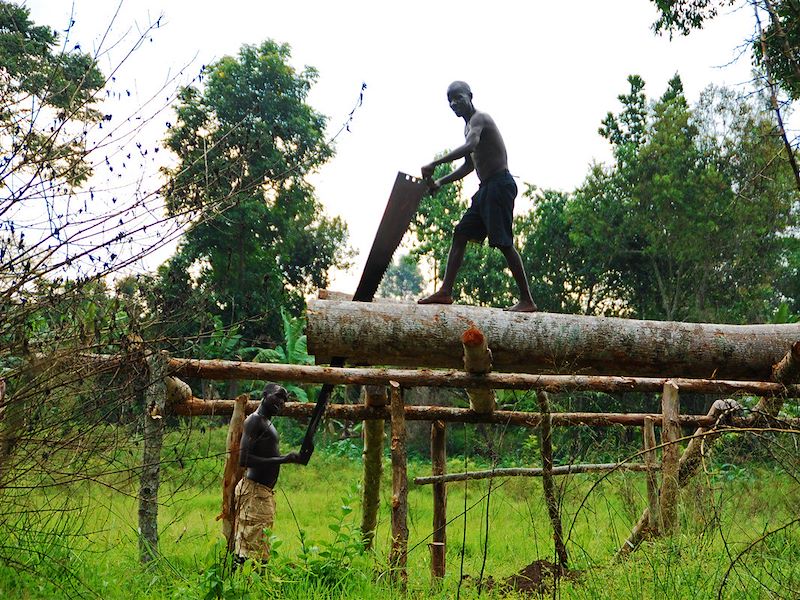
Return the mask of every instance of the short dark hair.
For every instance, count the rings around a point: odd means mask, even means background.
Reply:
[[[262,393],[262,399],[266,399],[273,396],[278,395],[282,391],[284,395],[287,395],[286,389],[277,384],[271,383],[266,384]]]
[[[451,83],[448,87],[448,96],[451,90],[459,89],[465,91],[471,99],[473,96],[470,86],[465,82],[460,80],[456,80]]]

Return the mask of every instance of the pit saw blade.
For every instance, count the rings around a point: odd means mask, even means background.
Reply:
[[[428,188],[423,179],[399,172],[396,178],[358,285],[352,301],[371,302],[396,250],[403,238],[418,207]],[[300,454],[303,464],[307,464],[313,450],[313,438],[323,415],[333,389],[332,385],[324,384],[319,394],[301,447]],[[346,357],[333,357],[330,363],[332,367],[343,367]]]

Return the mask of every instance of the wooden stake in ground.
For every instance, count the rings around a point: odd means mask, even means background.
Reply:
[[[492,354],[485,336],[478,328],[473,325],[462,334],[461,339],[463,351],[464,370],[474,375],[484,375],[490,372],[492,368]],[[466,389],[470,402],[470,408],[476,412],[483,413],[490,413],[495,409],[496,405],[495,393],[493,389],[487,388]]]
[[[143,380],[145,407],[143,418],[143,452],[140,482],[138,517],[139,529],[139,553],[141,563],[147,563],[158,557],[158,493],[160,481],[160,457],[163,440],[163,420],[166,398],[166,387],[164,381],[167,371],[166,358],[160,354],[151,354],[146,359],[145,377]]]
[[[239,465],[240,447],[246,408],[249,398],[249,394],[241,394],[235,400],[234,408],[231,418],[226,441],[226,458],[223,475],[222,488],[223,499],[222,504],[222,511],[217,518],[222,520],[222,529],[227,542],[227,548],[230,553],[234,548],[235,512],[235,489],[244,474],[244,468]]]
[[[679,464],[678,481],[679,487],[684,487],[699,470],[704,458],[710,452],[710,448],[715,438],[719,435],[716,431],[718,421],[727,415],[733,415],[742,409],[736,401],[719,399],[713,403],[707,415],[707,419],[714,424],[709,427],[702,426],[698,428],[690,439],[680,458]],[[637,548],[649,530],[648,525],[650,521],[650,510],[648,506],[643,512],[640,518],[634,526],[629,536],[615,554],[617,559],[623,559]]]
[[[654,425],[654,420],[650,417],[645,417],[643,432],[644,454],[644,460],[649,469],[647,476],[647,496],[649,513],[648,527],[653,533],[658,530],[660,516],[658,478],[656,473],[657,463],[656,443]]]
[[[678,444],[681,434],[678,417],[679,413],[679,399],[678,388],[671,380],[664,384],[662,399],[662,432],[661,436],[662,448],[662,483],[660,499],[661,525],[660,532],[669,535],[674,533],[678,525],[677,508],[679,488],[678,484],[680,451]]]
[[[563,538],[562,527],[559,505],[555,489],[553,474],[552,430],[549,399],[547,393],[543,391],[538,391],[537,396],[542,417],[541,426],[541,451],[543,467],[542,479],[544,494],[549,515],[553,529],[553,536],[555,547],[555,552],[559,565],[566,570],[568,564],[568,557]]]
[[[431,573],[434,580],[444,578],[446,570],[446,544],[447,502],[447,491],[445,482],[433,484],[433,528],[432,541],[430,545],[431,551]],[[431,428],[431,452],[432,476],[444,476],[446,468],[446,427],[443,421],[433,421]]]
[[[393,494],[392,499],[392,544],[389,559],[393,577],[398,579],[404,587],[408,579],[406,570],[408,534],[407,517],[408,508],[407,501],[408,492],[406,442],[407,436],[402,393],[399,384],[391,381],[391,450]]]
[[[363,421],[364,443],[363,456],[363,470],[362,519],[361,526],[362,538],[367,549],[372,548],[374,535],[377,524],[378,511],[380,502],[380,489],[382,474],[382,465],[384,434],[384,420],[380,419]],[[369,386],[364,386],[364,404],[368,407],[384,407],[387,403],[387,395],[385,386]]]

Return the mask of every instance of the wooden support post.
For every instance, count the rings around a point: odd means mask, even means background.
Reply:
[[[563,539],[562,526],[558,501],[554,483],[553,472],[552,426],[549,399],[547,393],[543,391],[537,391],[537,397],[542,418],[541,427],[541,451],[543,467],[542,481],[545,499],[553,531],[553,536],[555,548],[555,554],[559,565],[566,570],[568,564],[568,556]]]
[[[464,354],[463,358],[465,371],[474,375],[484,375],[490,372],[492,368],[492,354],[485,336],[476,326],[472,325],[462,334],[461,340]],[[490,388],[466,389],[470,402],[470,407],[473,411],[481,413],[491,413],[496,407],[495,391]]]
[[[711,445],[715,438],[719,435],[716,431],[716,425],[719,420],[733,415],[742,409],[736,401],[719,399],[714,402],[709,410],[706,418],[712,425],[708,427],[702,426],[697,429],[689,441],[679,460],[678,486],[683,488],[699,469],[703,459],[708,454]],[[648,525],[650,521],[650,510],[648,506],[643,512],[640,518],[634,526],[629,536],[618,550],[616,556],[617,560],[624,558],[637,548],[649,530]]]
[[[433,528],[432,541],[430,545],[431,553],[431,574],[434,581],[441,579],[445,576],[446,568],[446,544],[447,502],[447,491],[445,482],[433,484]],[[433,421],[431,428],[431,452],[432,476],[444,476],[446,469],[446,427],[444,421]]]
[[[235,500],[235,489],[244,474],[244,468],[239,465],[240,447],[246,408],[249,398],[249,394],[242,394],[235,399],[234,409],[231,418],[226,441],[226,459],[224,467],[222,486],[222,510],[217,519],[222,519],[222,530],[227,542],[228,551],[232,552],[234,547],[235,519],[236,515]]]
[[[163,420],[166,398],[166,387],[164,379],[167,372],[166,357],[159,353],[146,356],[145,377],[142,382],[144,393],[143,451],[138,513],[140,562],[148,563],[158,557],[158,493],[160,481],[160,456],[163,439]]]
[[[380,419],[363,421],[364,443],[363,456],[363,469],[362,520],[361,525],[362,539],[367,549],[372,548],[377,521],[380,501],[380,491],[382,475],[382,465],[384,434],[384,420]],[[387,403],[387,394],[385,386],[364,386],[364,404],[368,407],[384,407]]]
[[[786,385],[796,384],[800,378],[800,340],[793,343],[785,356],[772,367],[772,379],[776,382]],[[784,404],[784,395],[772,397],[762,397],[759,401],[754,411],[762,414],[769,418],[777,417]]]
[[[391,390],[391,453],[393,482],[392,509],[392,543],[389,560],[393,578],[398,579],[404,587],[407,581],[407,547],[408,537],[407,514],[408,509],[407,502],[408,489],[406,443],[407,434],[402,393],[400,386],[397,382],[390,382]]]
[[[647,475],[647,489],[648,513],[648,527],[651,532],[657,532],[659,524],[659,493],[657,471],[657,459],[654,421],[652,417],[645,417],[643,432],[644,460],[649,469]]]
[[[681,433],[678,417],[679,413],[679,400],[678,387],[671,380],[664,384],[662,399],[662,432],[661,436],[662,448],[662,483],[660,499],[661,523],[661,533],[669,535],[674,533],[678,524],[677,509],[679,488],[678,484],[680,451],[678,445]]]

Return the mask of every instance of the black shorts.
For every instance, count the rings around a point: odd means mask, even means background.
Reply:
[[[489,245],[493,247],[507,247],[513,245],[512,225],[514,204],[517,193],[517,185],[507,169],[497,173],[481,183],[478,191],[473,195],[471,205],[454,228],[454,233],[466,236],[469,240],[481,242],[488,236]]]

